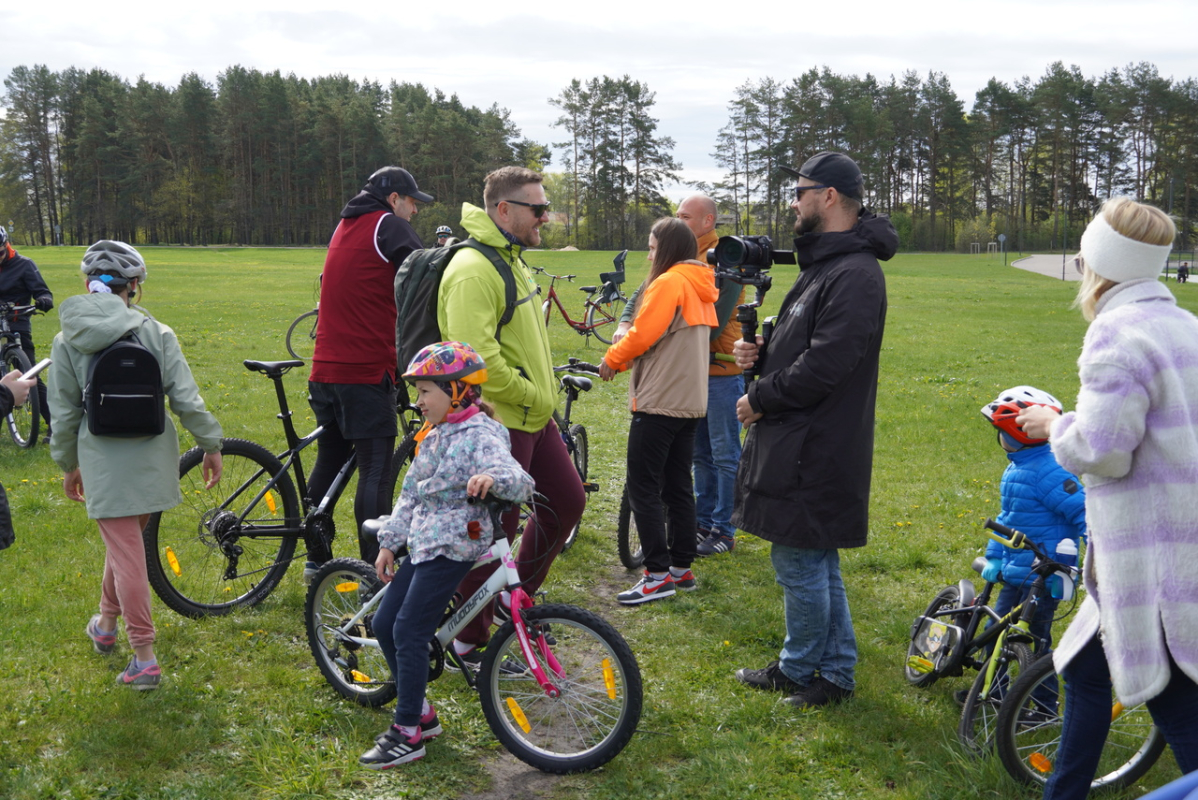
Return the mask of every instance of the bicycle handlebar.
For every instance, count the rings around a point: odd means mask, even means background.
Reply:
[[[553,372],[576,372],[590,374],[599,374],[599,367],[593,364],[581,361],[578,358],[570,357],[567,364],[553,367]]]
[[[1032,571],[1044,575],[1059,571],[1070,570],[1076,573],[1077,567],[1060,563],[1022,532],[1001,524],[992,519],[987,519],[983,526],[991,531],[986,534],[992,539],[1008,547],[1015,549],[1029,549],[1036,557],[1038,562],[1033,564]]]
[[[532,266],[531,268],[535,273],[545,275],[554,280],[563,279],[572,282],[577,276],[576,274],[560,275],[556,275],[548,272],[543,267]]]

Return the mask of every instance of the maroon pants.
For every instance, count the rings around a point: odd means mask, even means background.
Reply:
[[[537,492],[544,496],[547,509],[540,509],[527,523],[517,556],[517,567],[524,589],[531,594],[540,588],[554,559],[561,550],[566,536],[580,520],[585,506],[585,494],[580,479],[554,421],[550,420],[538,433],[528,433],[509,429],[512,455],[534,480]],[[493,618],[493,609],[489,604],[457,636],[463,642],[477,645],[486,644]],[[464,598],[469,598],[480,588],[497,568],[498,564],[489,564],[469,572],[458,588]],[[505,523],[505,530],[510,542],[518,524],[518,516],[513,514]]]

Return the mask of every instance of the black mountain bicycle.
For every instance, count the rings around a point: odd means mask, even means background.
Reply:
[[[17,319],[39,313],[33,305],[17,305],[9,303],[0,303],[0,376],[14,370],[25,374],[32,366],[22,347],[21,334],[12,327]],[[13,408],[6,418],[9,433],[14,442],[22,448],[32,448],[37,444],[41,418],[38,387],[34,386],[30,388],[26,402],[19,407]]]
[[[165,605],[187,617],[222,615],[237,607],[255,605],[271,593],[296,557],[296,541],[331,543],[336,535],[333,511],[356,468],[356,455],[351,454],[320,502],[310,504],[301,453],[324,432],[321,426],[302,438],[296,432],[281,379],[290,369],[305,365],[302,360],[270,362],[246,360],[245,368],[264,375],[274,383],[288,449],[276,455],[257,443],[228,437],[222,443],[223,475],[217,490],[205,490],[201,466],[204,452],[197,446],[180,456],[181,505],[152,515],[143,533],[150,583]],[[413,458],[416,449],[415,434],[421,424],[419,411],[407,403],[405,392],[400,410],[402,438],[392,458],[392,491]]]
[[[554,410],[553,417],[582,482],[586,494],[598,491],[599,485],[588,480],[589,460],[589,442],[586,428],[580,423],[573,423],[571,415],[573,406],[583,392],[591,391],[593,385],[592,380],[584,375],[598,375],[598,367],[571,357],[567,364],[553,368],[555,373],[579,373],[575,374],[563,374],[560,379],[560,390],[565,396],[565,403],[562,412]],[[581,520],[569,533],[563,546],[563,552],[571,547],[575,541],[581,525]]]

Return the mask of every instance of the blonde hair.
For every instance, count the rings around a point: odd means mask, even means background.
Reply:
[[[1170,217],[1158,208],[1135,201],[1127,197],[1115,197],[1105,202],[1099,212],[1114,231],[1129,239],[1157,246],[1171,245],[1176,235],[1176,226]],[[1116,282],[1098,275],[1093,269],[1086,268],[1073,305],[1079,308],[1086,321],[1093,321],[1096,314],[1096,305],[1102,297]]]

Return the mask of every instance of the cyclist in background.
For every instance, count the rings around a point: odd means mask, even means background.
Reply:
[[[20,305],[34,304],[39,311],[48,311],[54,307],[53,295],[41,275],[35,263],[30,259],[20,255],[15,251],[5,228],[0,227],[0,301]],[[31,332],[31,321],[28,316],[11,319],[12,329],[21,335],[22,347],[31,364],[37,363],[33,338]],[[49,441],[51,433],[51,422],[46,387],[40,376],[37,380],[40,413],[46,424],[45,441]]]
[[[448,246],[452,235],[452,231],[450,227],[446,225],[441,225],[436,230],[436,239],[432,247],[436,248]]]

